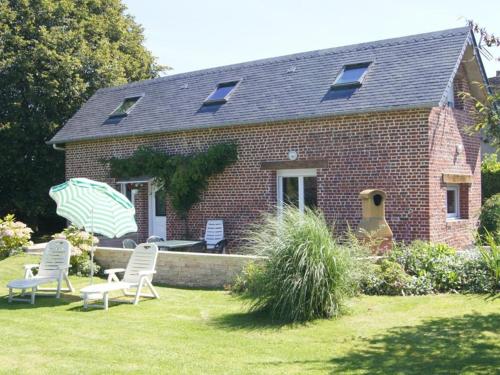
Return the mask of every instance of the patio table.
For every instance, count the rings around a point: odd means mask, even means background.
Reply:
[[[177,251],[185,251],[186,248],[197,247],[202,245],[204,241],[181,240],[169,240],[165,241],[161,241],[155,242],[159,249],[163,249]]]

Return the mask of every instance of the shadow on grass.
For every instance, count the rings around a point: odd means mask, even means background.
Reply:
[[[55,296],[45,295],[40,293],[36,295],[35,304],[33,305],[28,302],[20,301],[14,301],[11,303],[8,302],[8,295],[0,296],[0,309],[11,310],[28,309],[41,308],[61,306],[67,305],[81,300],[81,298],[75,295],[69,294],[62,294],[60,299],[55,298]],[[26,294],[23,298],[29,298],[29,294]]]
[[[213,319],[212,324],[217,328],[229,330],[249,330],[272,329],[277,330],[286,326],[291,326],[291,324],[286,322],[281,321],[270,318],[269,314],[263,311],[255,311],[251,312],[246,312],[226,314]]]
[[[333,373],[392,374],[455,374],[464,372],[478,374],[500,374],[500,344],[497,336],[500,331],[500,314],[492,314],[486,315],[472,314],[460,317],[431,320],[420,325],[394,328],[379,336],[373,337],[364,342],[357,343],[358,348],[343,356],[332,359]]]

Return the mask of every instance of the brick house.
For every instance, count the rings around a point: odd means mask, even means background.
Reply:
[[[129,196],[134,202],[139,229],[137,236],[140,242],[153,233],[171,239],[181,238],[185,226],[146,175],[127,180],[113,179],[101,159],[130,156],[140,145],[148,145],[168,153],[188,153],[205,149],[211,144],[230,141],[238,142],[238,161],[210,180],[201,202],[190,211],[188,221],[190,231],[196,238],[209,218],[224,218],[227,239],[234,244],[248,224],[256,220],[261,212],[290,201],[302,207],[312,205],[319,207],[338,232],[357,225],[361,217],[360,190],[378,188],[387,191],[386,214],[396,240],[422,239],[443,242],[462,248],[471,244],[481,203],[480,138],[465,133],[464,128],[472,123],[469,104],[456,95],[462,91],[470,91],[479,99],[486,95],[474,81],[487,82],[473,34],[466,27],[437,32],[297,54],[175,75],[98,90],[49,142],[64,148],[66,155],[66,178],[86,177],[112,184]]]

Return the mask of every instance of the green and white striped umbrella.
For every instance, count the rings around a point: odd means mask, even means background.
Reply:
[[[49,192],[50,197],[56,201],[57,205],[57,214],[65,218],[78,227],[90,232],[100,234],[110,238],[119,237],[132,232],[137,232],[137,225],[134,217],[135,213],[135,208],[127,198],[122,194],[118,192],[107,184],[84,178],[73,178],[66,182],[52,187]]]

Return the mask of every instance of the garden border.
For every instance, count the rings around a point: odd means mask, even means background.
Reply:
[[[156,268],[157,272],[153,278],[153,282],[182,287],[221,288],[233,282],[235,277],[241,272],[246,264],[250,262],[259,262],[264,260],[264,257],[251,255],[219,254],[166,251],[159,251]],[[95,252],[94,256],[98,264],[105,268],[124,268],[127,264],[129,258],[133,250],[129,249],[106,247],[98,247]]]

